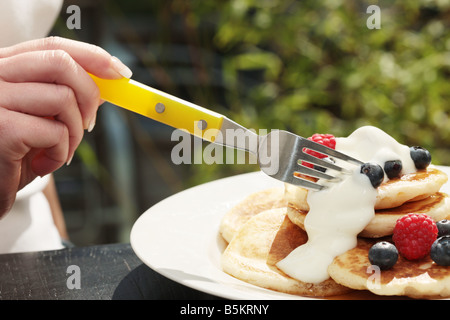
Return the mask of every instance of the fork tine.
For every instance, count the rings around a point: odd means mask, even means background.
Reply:
[[[308,189],[316,191],[319,191],[327,187],[322,185],[321,185],[315,182],[309,181],[298,176],[292,175],[293,179],[290,181],[288,182],[294,185],[302,187]]]
[[[364,163],[356,159],[345,154],[320,144],[304,138],[302,138],[302,143],[301,141],[302,146],[308,149],[316,151],[325,155],[327,155],[348,162],[352,163],[356,165],[361,165]]]
[[[316,178],[325,179],[334,182],[340,181],[341,179],[330,175],[320,171],[307,167],[301,164],[301,160],[298,161],[299,166],[296,172],[293,173],[298,173],[302,174]]]
[[[343,168],[332,163],[305,153],[304,152],[301,156],[302,160],[315,165],[326,168],[326,169],[330,169],[347,174],[351,172],[344,168]]]

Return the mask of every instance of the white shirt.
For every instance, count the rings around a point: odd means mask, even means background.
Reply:
[[[49,181],[48,177],[38,178],[18,192],[15,202],[10,212],[0,220],[0,253],[52,250],[63,248],[60,237],[53,220],[49,204],[42,191]],[[61,9],[63,0],[0,0],[0,47],[7,47],[25,41],[45,37],[51,29]]]
[[[0,47],[5,47],[29,40],[40,38],[47,36],[53,25],[62,7],[63,0],[0,0]]]
[[[32,251],[53,250],[63,248],[60,236],[54,223],[49,204],[42,191],[49,182],[49,175],[42,178],[37,178],[17,193],[16,200],[10,212],[5,215],[0,221],[0,253],[23,252]]]

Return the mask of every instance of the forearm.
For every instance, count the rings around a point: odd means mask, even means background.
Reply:
[[[69,236],[67,230],[64,217],[62,208],[59,199],[56,188],[55,181],[53,175],[52,175],[48,184],[43,191],[43,192],[47,199],[49,203],[55,225],[62,239],[69,240]]]

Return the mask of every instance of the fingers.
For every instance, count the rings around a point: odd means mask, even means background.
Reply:
[[[112,56],[100,47],[77,41],[56,37],[49,37],[44,39],[25,42],[12,47],[0,49],[0,78],[8,82],[15,83],[16,87],[10,87],[6,92],[7,97],[0,97],[0,106],[5,106],[13,110],[41,116],[53,117],[67,125],[70,133],[70,141],[69,160],[71,158],[82,137],[83,133],[79,126],[79,118],[76,114],[73,106],[77,106],[81,114],[82,128],[92,130],[95,123],[98,106],[103,102],[99,98],[98,88],[86,71],[103,78],[119,78],[123,76],[131,77],[131,71],[116,58]],[[37,83],[58,84],[62,86],[52,88],[35,86]],[[31,86],[29,82],[35,82]],[[21,93],[19,88],[24,89]]]
[[[131,77],[131,70],[117,59],[99,47],[81,42],[55,37],[25,42],[15,46],[0,49],[0,149],[2,153],[0,157],[0,216],[9,209],[14,201],[16,191],[30,182],[37,176],[41,176],[51,173],[71,159],[82,138],[84,129],[91,130],[95,123],[98,106],[102,103],[98,88],[88,73],[107,79]]]
[[[11,111],[19,112],[40,117],[45,117],[52,118],[63,123],[67,127],[69,134],[69,148],[67,162],[71,159],[75,151],[82,139],[84,133],[82,117],[78,109],[77,101],[74,93],[69,87],[61,85],[42,83],[15,83],[0,83],[0,91],[5,93],[0,96],[0,105]]]
[[[54,171],[63,165],[67,157],[69,140],[67,128],[60,122],[43,118],[35,117],[21,113],[13,112],[0,108],[0,133],[2,137],[0,140],[0,150],[2,150],[2,157],[0,157],[0,218],[10,210],[15,200],[16,192],[39,176],[43,176]]]
[[[112,79],[124,77],[130,78],[132,74],[131,70],[115,57],[113,57],[103,49],[97,46],[78,41],[57,37],[49,37],[43,39],[24,42],[18,45],[6,48],[0,50],[0,58],[9,57],[26,52],[34,51],[57,50],[62,50],[66,52],[85,70],[101,78]]]
[[[0,59],[0,78],[7,82],[18,83],[31,82],[52,83],[67,86],[73,91],[83,120],[83,125],[85,129],[90,128],[95,120],[95,116],[100,100],[100,94],[98,88],[92,79],[65,51],[59,50],[47,51],[25,52],[8,58]]]
[[[42,176],[51,173],[63,165],[67,160],[69,149],[69,135],[67,127],[60,122],[40,117],[31,116],[23,113],[10,111],[5,109],[1,109],[0,131],[2,138],[0,141],[0,148],[2,151],[2,156],[0,159],[0,173],[3,182],[5,177],[16,174],[26,167],[28,174],[21,177],[20,185],[24,185],[29,182],[37,176]]]

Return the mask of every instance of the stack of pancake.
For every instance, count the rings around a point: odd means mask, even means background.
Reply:
[[[378,194],[375,206],[375,216],[358,237],[358,243],[356,247],[337,257],[328,268],[330,278],[320,283],[306,283],[289,277],[275,265],[297,247],[305,243],[308,238],[303,223],[309,209],[307,201],[307,190],[288,184],[283,188],[266,190],[252,194],[225,215],[220,226],[220,233],[228,244],[222,256],[222,265],[223,271],[239,279],[260,287],[286,293],[312,297],[326,297],[343,295],[355,290],[368,290],[377,295],[390,296],[406,296],[418,298],[450,297],[450,267],[438,266],[429,257],[416,261],[409,261],[400,256],[396,264],[392,269],[380,272],[373,268],[368,258],[368,251],[373,244],[379,241],[389,241],[398,218],[409,213],[427,214],[436,221],[450,218],[450,200],[446,194],[439,192],[447,180],[447,175],[432,165],[428,168],[387,181],[377,188]]]

